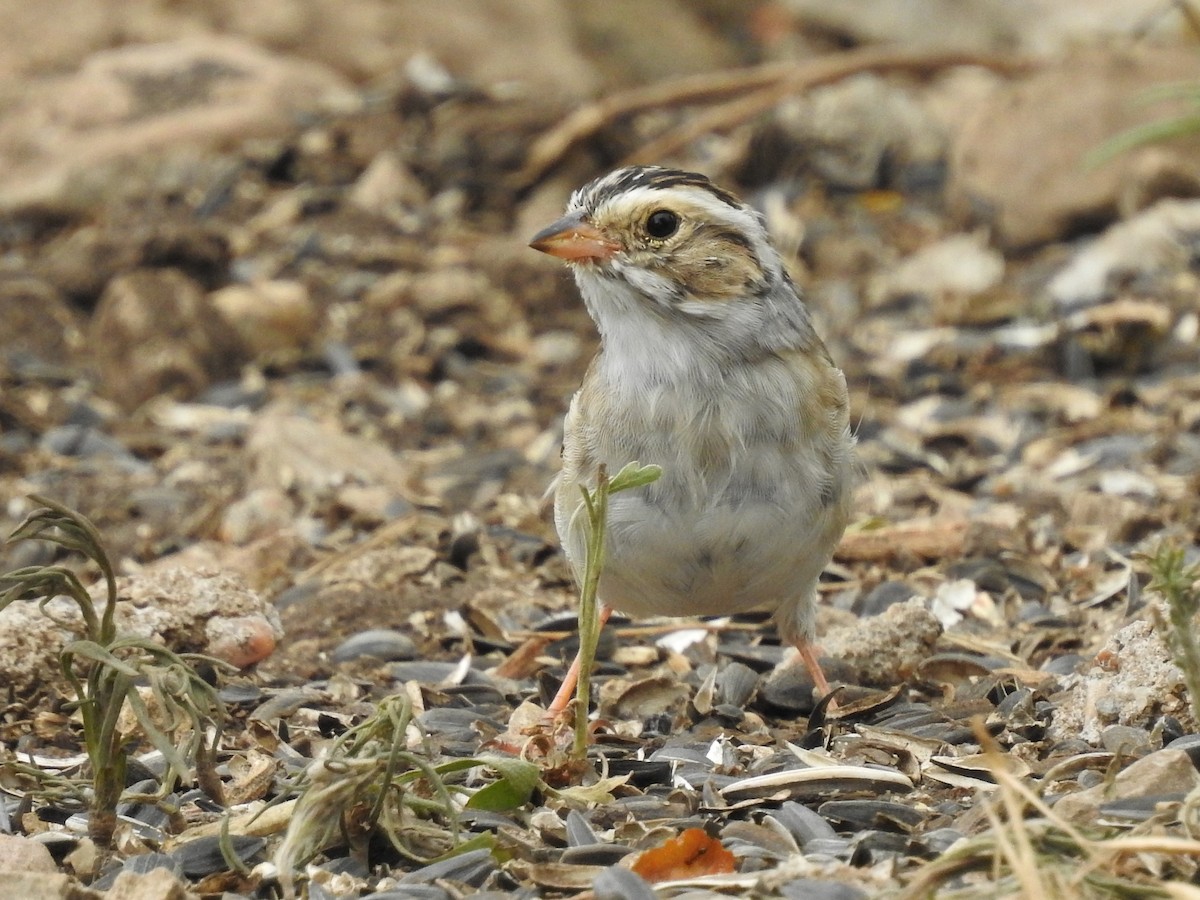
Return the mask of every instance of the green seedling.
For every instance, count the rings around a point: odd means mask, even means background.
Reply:
[[[1185,565],[1184,549],[1163,543],[1149,560],[1151,579],[1147,589],[1159,593],[1165,600],[1168,613],[1167,630],[1169,643],[1177,664],[1183,672],[1190,700],[1193,717],[1200,722],[1200,643],[1197,639],[1195,618],[1200,609],[1200,565]]]
[[[45,778],[47,795],[73,794],[89,806],[89,835],[100,847],[111,848],[117,821],[116,807],[125,789],[128,752],[143,740],[160,750],[168,766],[158,795],[130,797],[141,802],[158,802],[180,782],[196,779],[205,791],[219,800],[220,783],[212,767],[225,716],[224,708],[215,691],[194,669],[196,663],[225,668],[224,662],[199,654],[177,653],[148,639],[120,632],[114,617],[118,597],[114,570],[94,525],[82,515],[46,498],[31,496],[42,507],[33,511],[10,536],[9,541],[42,540],[87,557],[100,569],[104,580],[106,601],[100,612],[77,575],[64,566],[31,566],[0,575],[0,611],[16,601],[35,599],[44,613],[68,629],[82,631],[82,637],[66,644],[59,655],[59,666],[74,694],[90,769],[90,782]],[[76,602],[82,622],[57,620],[47,605],[58,596]],[[132,712],[132,727],[123,712]]]
[[[597,595],[601,573],[604,567],[609,498],[619,492],[651,484],[662,476],[662,468],[656,465],[643,466],[636,461],[627,464],[611,480],[603,463],[599,468],[595,490],[581,486],[586,514],[586,553],[578,617],[578,629],[580,644],[580,664],[575,699],[576,707],[573,755],[580,760],[586,756],[588,740],[588,711],[591,693],[591,675],[601,628]]]

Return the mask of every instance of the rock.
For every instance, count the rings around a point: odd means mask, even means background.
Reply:
[[[266,657],[283,633],[276,610],[234,575],[174,568],[144,571],[136,575],[118,579],[118,603],[115,618],[119,631],[156,640],[177,651],[208,653],[243,668]],[[0,681],[22,697],[43,693],[55,683],[58,670],[58,654],[64,644],[81,633],[79,610],[75,603],[59,597],[47,605],[55,620],[40,612],[36,603],[16,602],[0,611]],[[93,598],[102,597],[102,584],[92,588]]]
[[[6,896],[23,900],[112,900],[111,895],[101,893],[84,888],[74,879],[64,874],[58,874],[26,872],[3,872],[3,883]]]
[[[642,85],[662,79],[706,72],[740,63],[729,42],[721,40],[706,16],[687,0],[656,0],[651,8],[642,0],[610,0],[602,4],[583,2],[562,4],[559,8],[568,13],[569,25],[576,35],[578,50],[584,59],[590,59],[600,71],[606,84]]]
[[[949,237],[924,247],[910,255],[879,277],[871,292],[879,300],[909,296],[928,297],[940,306],[960,298],[969,298],[997,286],[1004,276],[1005,262],[1002,255],[987,245],[986,238],[981,234],[962,234]]]
[[[267,407],[258,418],[247,437],[247,449],[255,485],[288,491],[299,489],[302,495],[311,495],[331,490],[347,483],[385,486],[399,498],[411,501],[414,472],[381,443],[349,434],[334,422],[319,421],[293,413],[281,407]]]
[[[1073,822],[1093,822],[1101,804],[1114,801],[1171,794],[1186,795],[1200,785],[1200,776],[1185,750],[1162,749],[1135,761],[1117,775],[1111,784],[1106,781],[1084,790],[1062,797],[1053,807],[1056,813]]]
[[[424,187],[394,150],[385,150],[377,155],[359,177],[350,191],[347,198],[350,203],[367,212],[382,216],[402,227],[413,222],[414,210],[428,203],[428,196]]]
[[[7,873],[25,872],[30,873],[56,873],[58,868],[48,849],[43,845],[27,838],[13,835],[0,834],[0,872]]]
[[[785,0],[784,5],[795,18],[799,27],[819,29],[826,32],[850,36],[854,44],[884,42],[901,46],[934,50],[992,50],[1011,45],[1019,31],[1006,4],[991,3],[986,0],[915,0],[902,9],[884,0],[856,0],[832,4],[814,0]]]
[[[337,103],[345,105],[355,102],[347,82],[319,64],[281,58],[237,38],[199,35],[161,43],[118,47],[94,52],[69,72],[10,86],[0,127],[0,208],[65,202],[75,179],[95,183],[109,175],[106,163],[175,148],[217,147],[224,141],[279,133],[292,129],[297,113]]]
[[[482,83],[503,81],[523,83],[533,90],[582,98],[598,87],[594,69],[576,45],[573,19],[569,6],[549,0],[461,0],[450,6],[430,4],[421,0],[306,0],[299,2],[248,4],[225,0],[163,4],[160,0],[59,0],[54,30],[45,28],[45,16],[26,4],[7,2],[2,5],[6,27],[0,37],[0,83],[21,85],[20,75],[69,70],[83,57],[123,44],[173,41],[184,33],[196,41],[221,40],[232,34],[285,55],[280,63],[303,73],[338,71],[360,83],[392,75],[417,52],[431,52],[457,76]]]
[[[86,332],[93,360],[100,376],[100,391],[129,410],[164,392],[187,397],[198,393],[214,379],[233,375],[246,355],[237,333],[218,314],[198,284],[174,269],[142,270],[113,278],[104,293]]]
[[[577,47],[570,8],[553,0],[525,0],[520,4],[502,0],[462,0],[451,5],[430,4],[424,0],[370,0],[348,4],[340,0],[311,0],[303,4],[247,4],[229,0],[204,5],[201,18],[289,53],[314,59],[363,82],[392,74],[418,53],[430,53],[455,76],[476,83],[514,82],[549,97],[583,97],[596,88],[598,82],[592,67]]]
[[[118,875],[112,886],[104,894],[106,900],[197,900],[198,895],[188,890],[184,883],[172,872],[164,868],[155,868],[147,872],[123,871]]]
[[[996,239],[1006,248],[1020,248],[1058,239],[1114,217],[1123,195],[1156,178],[1164,166],[1172,173],[1189,173],[1193,184],[1200,182],[1200,137],[1179,138],[1161,146],[1140,148],[1089,168],[1085,158],[1112,138],[1137,125],[1179,114],[1186,107],[1139,102],[1150,88],[1195,78],[1195,53],[1189,48],[1154,47],[1079,51],[999,87],[983,100],[952,138],[947,203],[960,218],[984,221],[995,228]],[[1146,172],[1146,160],[1156,161],[1154,171]]]
[[[842,36],[849,44],[880,43],[916,49],[1037,53],[1048,55],[1078,44],[1116,36],[1145,38],[1147,29],[1174,36],[1179,22],[1162,13],[1157,0],[1028,0],[1001,4],[986,0],[911,0],[900,6],[888,0],[844,0],[835,4],[822,0],[783,0],[782,4],[796,18],[798,27]]]
[[[259,641],[254,648],[262,653],[252,659],[243,651],[240,659],[230,655],[226,660],[242,668],[268,655],[283,632],[273,606],[235,576],[225,572],[197,571],[176,568],[150,571],[118,580],[119,597],[124,601],[118,607],[116,616],[118,627],[131,633],[168,638],[173,649],[208,653],[224,658],[221,653],[236,635],[251,634]],[[262,623],[250,628],[252,622]]]
[[[60,292],[43,280],[31,278],[0,279],[0,365],[18,370],[32,365],[63,366],[83,344],[80,323]]]
[[[273,652],[282,633],[277,617],[270,618],[260,615],[248,616],[214,616],[205,623],[206,654],[225,661],[240,669],[246,668],[269,657]]]
[[[1091,668],[1081,675],[1064,677],[1066,691],[1055,699],[1055,713],[1047,733],[1054,739],[1080,738],[1091,743],[1099,743],[1106,727],[1115,724],[1149,728],[1153,721],[1164,715],[1172,715],[1186,722],[1191,722],[1183,674],[1174,661],[1172,653],[1149,619],[1137,619],[1115,632],[1098,654]],[[1110,505],[1114,498],[1105,498]]]
[[[1111,226],[1098,238],[1074,254],[1047,285],[1047,293],[1062,309],[1099,302],[1116,289],[1119,280],[1163,270],[1183,269],[1190,265],[1195,252],[1195,237],[1200,231],[1200,200],[1164,200],[1130,219]]]
[[[285,492],[277,488],[258,488],[228,506],[222,516],[219,531],[220,539],[234,544],[244,545],[254,540],[268,536],[289,526],[295,519],[297,514],[294,504]]]
[[[852,625],[832,630],[819,641],[823,655],[838,660],[842,666],[854,673],[854,682],[861,685],[887,687],[898,683],[913,672],[921,661],[928,657],[942,632],[942,627],[923,598],[915,597],[906,601],[891,605],[880,615],[862,620]]]
[[[781,170],[770,175],[792,177],[796,161],[786,157],[794,152],[802,157],[804,165],[813,169],[824,181],[844,189],[865,190],[884,186],[885,175],[895,175],[904,181],[914,169],[940,169],[946,153],[946,136],[935,120],[910,92],[869,73],[848,78],[835,84],[813,90],[781,106],[776,116],[776,123],[789,147],[781,160],[773,164]]]
[[[148,565],[145,570],[161,570],[177,568],[226,572],[235,576],[252,589],[263,593],[272,594],[292,582],[291,572],[302,570],[312,561],[312,546],[294,526],[272,531],[244,545],[236,545],[214,540],[196,542],[173,554],[161,558]]]
[[[298,281],[271,280],[242,285],[232,285],[210,294],[210,301],[252,354],[259,356],[285,350],[301,348],[315,335],[319,321],[319,315],[304,284]]]

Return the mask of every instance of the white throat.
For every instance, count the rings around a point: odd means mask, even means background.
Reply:
[[[712,372],[715,377],[719,367],[711,320],[708,329],[687,326],[686,315],[675,311],[666,311],[670,318],[651,306],[651,302],[620,282],[580,269],[576,277],[581,294],[602,338],[604,350],[598,362],[601,377],[616,388],[707,381],[706,373]]]

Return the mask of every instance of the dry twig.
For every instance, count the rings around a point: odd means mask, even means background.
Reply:
[[[643,145],[635,155],[642,161],[670,155],[705,133],[727,130],[766,110],[791,95],[867,71],[896,72],[926,76],[953,66],[981,66],[1010,75],[1027,69],[1029,64],[1023,60],[972,53],[915,54],[884,48],[867,48],[799,62],[772,63],[750,68],[697,75],[614,94],[578,109],[534,142],[524,167],[516,176],[516,186],[523,190],[537,183],[576,146],[623,117],[655,109],[732,100],[715,108],[707,115],[697,117]]]

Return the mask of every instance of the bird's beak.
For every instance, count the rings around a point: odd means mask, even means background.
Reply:
[[[620,249],[620,245],[606,236],[578,212],[564,217],[537,233],[529,243],[532,248],[569,262],[609,260]]]

